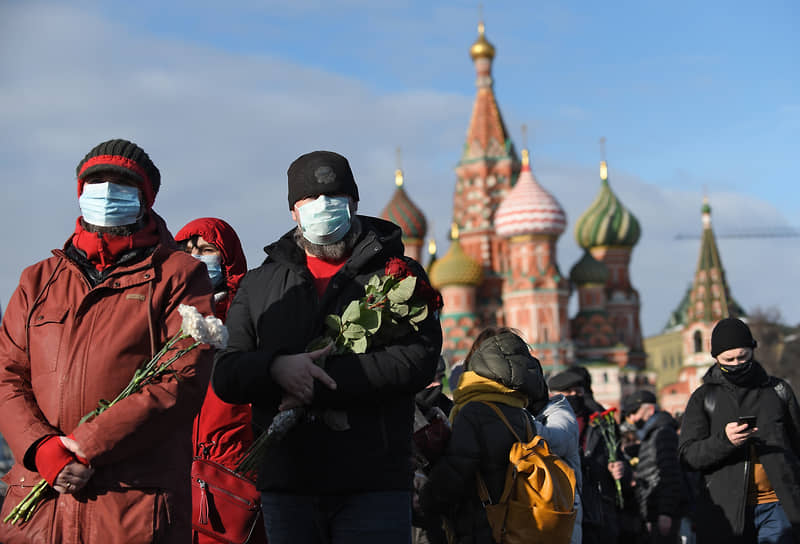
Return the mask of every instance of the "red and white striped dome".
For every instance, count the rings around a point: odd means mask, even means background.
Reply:
[[[566,214],[556,199],[537,182],[530,169],[527,150],[523,150],[523,163],[517,183],[506,196],[496,211],[494,223],[497,234],[504,237],[535,234],[559,236],[563,233],[566,227]]]

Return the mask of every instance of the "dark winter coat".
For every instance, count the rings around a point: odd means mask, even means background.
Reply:
[[[750,387],[739,387],[729,382],[715,363],[705,375],[702,384],[691,396],[684,415],[680,438],[680,454],[682,462],[690,469],[701,471],[703,480],[698,498],[697,511],[699,541],[726,541],[743,532],[748,485],[752,468],[748,455],[749,443],[736,448],[725,435],[725,425],[734,422],[741,416],[756,416],[758,430],[750,439],[784,510],[794,529],[795,539],[799,538],[800,518],[800,408],[789,385],[782,380],[769,376],[757,362],[753,362],[754,378]],[[780,399],[775,389],[776,383],[785,389],[787,400]],[[706,406],[706,395],[713,396],[713,410],[709,413]]]
[[[477,473],[481,474],[493,502],[499,500],[503,490],[509,459],[509,452],[516,439],[491,407],[479,402],[469,402],[459,410],[454,421],[451,439],[442,457],[432,470],[428,482],[421,492],[420,501],[429,523],[436,523],[441,516],[449,519],[459,544],[492,543],[491,529],[477,491]],[[536,371],[529,368],[528,363],[532,358],[524,346],[526,357],[514,356],[515,348],[503,341],[501,336],[487,338],[466,364],[465,372],[472,371],[483,377],[496,381],[511,389],[525,392],[529,397],[536,398],[542,394],[541,370]],[[502,411],[520,437],[526,437],[526,419],[535,433],[532,415],[526,410],[497,402],[496,406]]]
[[[657,411],[648,419],[643,428],[638,431],[637,435],[641,442],[639,450],[639,461],[635,470],[636,485],[635,489],[642,516],[646,521],[657,521],[659,514],[678,518],[683,514],[684,496],[683,478],[678,455],[678,446],[677,423],[671,415],[663,411]]]
[[[617,501],[617,491],[615,481],[608,469],[609,453],[600,430],[589,423],[590,411],[585,408],[576,416],[584,420],[581,441],[582,447],[582,488],[583,522],[582,526],[584,542],[589,543],[603,542],[605,544],[618,542],[620,528],[620,512]],[[633,499],[630,489],[631,471],[626,458],[618,447],[617,458],[625,464],[625,473],[621,486],[626,504]]]
[[[432,313],[421,324],[419,332],[409,334],[388,346],[377,347],[365,354],[349,354],[326,357],[325,370],[337,384],[335,391],[316,383],[312,408],[346,410],[350,430],[334,431],[320,420],[301,424],[271,448],[259,472],[257,487],[264,491],[319,495],[382,490],[411,490],[411,438],[414,410],[414,395],[430,383],[434,375],[442,343],[442,335],[438,317]],[[298,247],[292,230],[264,250],[269,254],[261,266],[247,273],[229,310],[227,324],[230,335],[228,348],[217,354],[212,382],[215,391],[222,400],[233,403],[252,403],[254,423],[265,430],[277,411],[283,392],[270,376],[270,365],[277,355],[304,352],[311,341],[323,334],[323,318],[328,314],[340,314],[349,303],[364,296],[364,287],[373,275],[383,275],[387,259],[404,255],[400,227],[380,219],[358,216],[363,231],[348,260],[330,282],[323,296],[319,297],[303,251]],[[415,275],[427,281],[424,270],[415,261],[410,261]]]

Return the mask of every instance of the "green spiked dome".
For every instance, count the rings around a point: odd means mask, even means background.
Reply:
[[[476,286],[480,284],[483,278],[482,268],[480,264],[465,253],[459,242],[457,228],[454,224],[451,244],[446,254],[432,263],[429,275],[432,285],[438,289],[445,286],[458,285]]]
[[[411,201],[403,187],[403,175],[401,170],[396,170],[395,181],[397,188],[393,196],[381,214],[380,217],[396,224],[401,227],[404,239],[424,240],[427,233],[427,224],[425,216],[419,208]]]
[[[601,190],[595,200],[578,220],[575,229],[575,237],[578,244],[585,249],[601,246],[633,247],[639,240],[641,233],[639,222],[621,203],[611,189],[608,182],[606,162],[601,161]]]
[[[585,250],[581,259],[574,265],[570,271],[570,278],[573,283],[577,285],[596,284],[604,285],[609,277],[610,273],[606,265],[594,258],[588,250]]]

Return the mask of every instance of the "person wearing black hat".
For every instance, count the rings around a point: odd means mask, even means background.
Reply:
[[[678,446],[677,423],[669,413],[658,409],[655,394],[646,390],[638,390],[626,397],[622,403],[627,414],[627,420],[635,425],[640,443],[638,454],[639,461],[635,469],[635,484],[634,488],[642,517],[646,521],[651,543],[677,543],[680,518],[683,513],[683,480],[678,455]]]
[[[316,151],[299,156],[288,168],[288,205],[295,227],[265,249],[268,256],[261,266],[246,273],[228,313],[229,345],[216,356],[212,385],[219,398],[228,403],[252,404],[254,424],[265,430],[279,410],[310,404],[316,412],[344,414],[337,424],[324,416],[300,424],[268,450],[257,476],[268,539],[271,544],[328,542],[406,544],[411,538],[411,443],[415,395],[433,380],[442,345],[442,330],[435,311],[419,324],[419,330],[362,354],[329,355],[330,346],[306,353],[307,345],[323,333],[325,315],[340,314],[353,301],[361,299],[370,277],[383,275],[388,261],[402,258],[420,282],[428,280],[422,265],[404,256],[400,227],[388,221],[356,214],[360,194],[347,158],[331,151]],[[324,356],[324,370],[315,363]]]
[[[621,513],[617,500],[617,492],[615,480],[621,480],[624,492],[629,493],[632,472],[620,449],[617,453],[617,461],[610,463],[608,449],[599,429],[591,425],[590,419],[593,414],[600,411],[596,407],[602,408],[593,399],[587,403],[586,393],[587,381],[585,369],[579,366],[573,366],[551,377],[548,383],[551,394],[563,394],[576,415],[579,429],[579,442],[581,450],[582,480],[582,497],[583,516],[582,529],[584,543],[617,543],[620,536],[620,517]]]
[[[170,374],[82,424],[82,417],[102,403],[119,395],[141,367],[182,327],[179,305],[194,306],[201,314],[212,315],[212,287],[204,266],[178,249],[163,219],[152,209],[162,181],[159,171],[143,148],[128,140],[116,139],[97,144],[77,165],[77,198],[81,214],[69,239],[51,257],[26,268],[7,308],[0,331],[0,432],[7,439],[17,462],[6,477],[11,484],[1,519],[43,478],[51,487],[31,518],[22,524],[0,523],[0,541],[6,544],[40,542],[189,542],[191,535],[191,500],[189,488],[192,420],[203,399],[211,372],[212,354],[207,345],[191,351],[172,365]]]
[[[737,318],[726,318],[716,324],[711,335],[711,355],[716,362],[704,375],[702,384],[691,396],[683,416],[679,449],[682,462],[691,470],[700,471],[705,485],[696,502],[698,542],[797,542],[800,538],[800,408],[789,384],[782,379],[770,376],[754,358],[756,343],[747,324]]]

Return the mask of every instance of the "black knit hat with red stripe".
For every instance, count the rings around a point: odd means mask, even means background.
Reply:
[[[113,172],[124,176],[136,182],[143,193],[148,207],[152,207],[156,195],[160,187],[160,173],[145,151],[134,143],[123,139],[114,139],[102,143],[94,147],[83,159],[78,165],[76,170],[78,181],[78,196],[82,193],[85,180],[88,176],[101,172]]]

